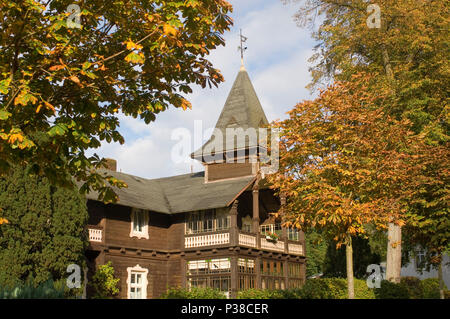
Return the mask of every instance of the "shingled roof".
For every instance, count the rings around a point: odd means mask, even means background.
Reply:
[[[216,208],[226,207],[233,198],[252,183],[255,177],[245,177],[209,183],[204,183],[204,172],[180,175],[171,177],[155,179],[147,179],[119,172],[108,171],[107,173],[127,183],[128,188],[114,189],[120,198],[117,204],[131,207],[144,209],[162,213],[171,214]],[[87,193],[87,199],[97,200],[98,196],[96,192]]]
[[[225,139],[226,128],[241,128],[246,131],[249,127],[257,129],[267,125],[268,121],[247,72],[242,66],[234,82],[218,120],[215,126],[222,134]],[[225,140],[222,144],[223,148],[219,149],[213,146],[214,142],[214,136],[212,136],[202,147],[191,154],[192,158],[203,160],[203,154],[212,150],[216,153],[224,153],[236,149],[243,148],[236,146],[237,142],[234,142],[233,148],[227,147]],[[256,147],[257,143],[253,143],[246,136],[244,148]]]

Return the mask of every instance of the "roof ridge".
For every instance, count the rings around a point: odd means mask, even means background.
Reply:
[[[160,186],[161,192],[163,196],[164,200],[166,203],[169,213],[173,214],[173,208],[171,206],[167,196],[164,188],[160,180],[156,180],[156,181]]]

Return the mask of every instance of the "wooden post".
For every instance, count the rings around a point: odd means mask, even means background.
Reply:
[[[259,175],[258,175],[252,189],[253,203],[252,208],[253,206],[253,216],[252,220],[253,224],[253,230],[255,234],[256,232],[256,245],[259,250],[261,244],[260,235],[259,224],[260,226],[259,209],[259,182],[260,178]]]
[[[305,235],[303,231],[300,231],[299,234],[299,242],[301,243],[302,247],[303,256],[306,256],[306,246]]]
[[[255,287],[257,289],[261,289],[261,258],[262,257],[258,256],[255,261],[255,272],[256,276]]]
[[[303,263],[301,265],[301,273],[302,285],[306,283],[306,260],[303,260]]]
[[[235,200],[232,205],[231,209],[230,210],[230,242],[231,246],[238,246],[238,237],[239,235],[237,222],[238,210],[238,200]]]
[[[238,286],[238,279],[239,281],[238,274],[238,257],[233,252],[233,257],[232,255],[230,259],[231,275],[231,279],[230,277],[231,283],[231,298],[233,299],[237,298]]]
[[[281,240],[282,239],[284,243],[284,251],[285,253],[289,253],[288,248],[288,240],[287,229],[284,227],[282,227],[282,236]]]
[[[187,263],[185,259],[183,257],[180,262],[181,264],[181,287],[187,289]]]
[[[285,284],[285,289],[289,289],[289,264],[288,260],[284,260],[283,263],[283,273]]]
[[[287,229],[284,227],[282,227],[282,239],[284,242],[284,252],[286,253],[290,252],[288,250],[288,240]],[[286,198],[284,194],[282,192],[280,195],[280,198],[281,212],[283,216],[284,207],[286,203]]]

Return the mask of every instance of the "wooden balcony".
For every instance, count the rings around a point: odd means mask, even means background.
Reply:
[[[87,227],[89,241],[92,247],[92,245],[95,245],[101,244],[104,242],[103,229],[101,226],[89,225]]]
[[[205,247],[223,245],[230,243],[230,231],[221,232],[208,234],[203,234],[189,235],[185,237],[184,244],[185,248],[192,248]]]
[[[274,242],[262,235],[242,231],[238,230],[236,235],[237,239],[236,244],[242,247],[252,248],[277,252],[287,253],[295,255],[304,256],[304,249],[303,247],[304,243],[300,241],[290,240],[283,238]],[[232,229],[218,232],[188,235],[184,236],[184,248],[186,249],[215,247],[220,246],[228,246],[233,244],[233,239]]]
[[[239,232],[238,240],[238,244],[241,246],[251,247],[255,248],[257,247],[256,243],[257,243],[256,239],[256,235],[248,233],[243,232]]]

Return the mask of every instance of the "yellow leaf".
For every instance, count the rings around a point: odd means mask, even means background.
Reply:
[[[49,71],[56,71],[62,69],[64,69],[65,66],[63,65],[55,65],[51,67],[50,66]]]
[[[164,24],[163,29],[165,34],[167,35],[171,35],[175,36],[177,34],[177,30],[175,28],[168,24]]]
[[[53,105],[45,101],[44,102],[45,106],[50,109],[54,112],[55,112],[55,109]]]
[[[192,105],[191,104],[188,100],[184,99],[182,99],[181,106],[183,109],[184,110],[188,109],[186,108],[192,109]]]
[[[69,79],[78,84],[80,84],[80,81],[78,77],[76,76],[71,76]]]
[[[126,45],[128,50],[138,49],[139,50],[143,48],[143,46],[135,43],[131,40],[129,40],[125,42]]]

